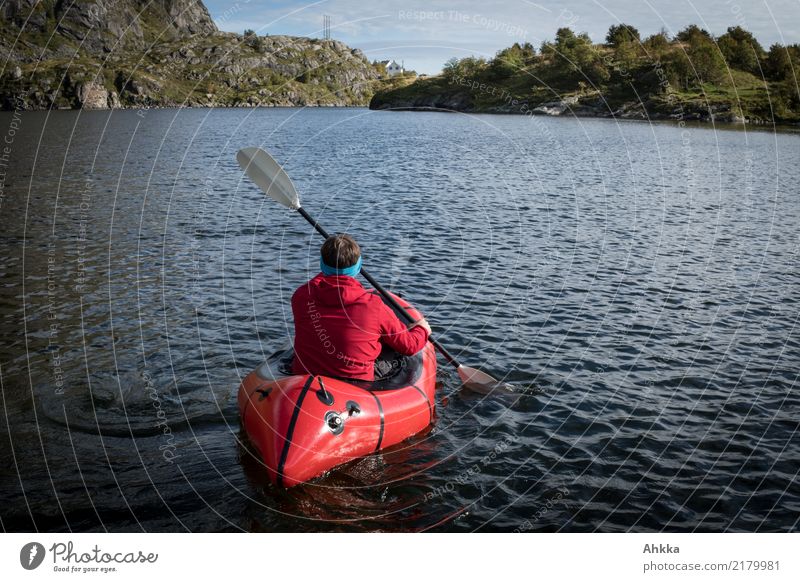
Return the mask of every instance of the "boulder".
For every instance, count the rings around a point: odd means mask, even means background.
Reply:
[[[533,108],[533,112],[546,115],[557,116],[561,115],[579,102],[581,96],[577,95],[572,95],[574,96],[565,97],[559,100],[545,103]]]
[[[109,96],[108,91],[100,84],[94,82],[84,83],[79,85],[76,92],[80,108],[89,110],[100,109],[108,109]]]

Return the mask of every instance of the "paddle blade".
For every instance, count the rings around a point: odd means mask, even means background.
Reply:
[[[513,386],[500,381],[482,371],[462,365],[458,365],[457,371],[462,382],[465,388],[480,394],[488,394],[492,392],[499,391],[513,392]]]
[[[236,156],[238,162],[247,175],[260,189],[277,202],[293,210],[300,208],[300,200],[299,195],[290,178],[279,164],[264,150],[254,147],[240,149]]]

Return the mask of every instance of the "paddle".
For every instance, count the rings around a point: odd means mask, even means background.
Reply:
[[[260,148],[250,147],[239,150],[237,154],[237,161],[250,179],[267,195],[284,206],[297,211],[326,239],[330,236],[326,230],[301,207],[299,195],[287,173],[283,169],[269,154]],[[431,335],[429,340],[448,362],[455,367],[465,387],[477,392],[487,393],[497,388],[509,389],[509,387],[480,370],[463,365]],[[368,282],[410,323],[415,322],[412,317],[362,266],[361,273]]]

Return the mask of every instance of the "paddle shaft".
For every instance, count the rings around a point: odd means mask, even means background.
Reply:
[[[388,291],[386,291],[362,266],[361,273],[368,282],[394,307],[395,311],[400,313],[410,323],[415,323],[414,319],[395,299]],[[462,366],[436,339],[429,335],[429,340],[451,365],[458,367]],[[312,217],[307,213],[303,207],[298,207],[297,211],[326,239],[330,237],[326,230]]]

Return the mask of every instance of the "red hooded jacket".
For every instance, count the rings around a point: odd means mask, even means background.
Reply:
[[[368,380],[374,380],[374,364],[384,344],[404,355],[413,355],[424,347],[428,338],[427,331],[419,325],[409,330],[379,296],[367,290],[353,277],[336,275],[326,276],[321,273],[299,288],[291,296],[295,327],[293,374],[322,374],[338,377]]]

